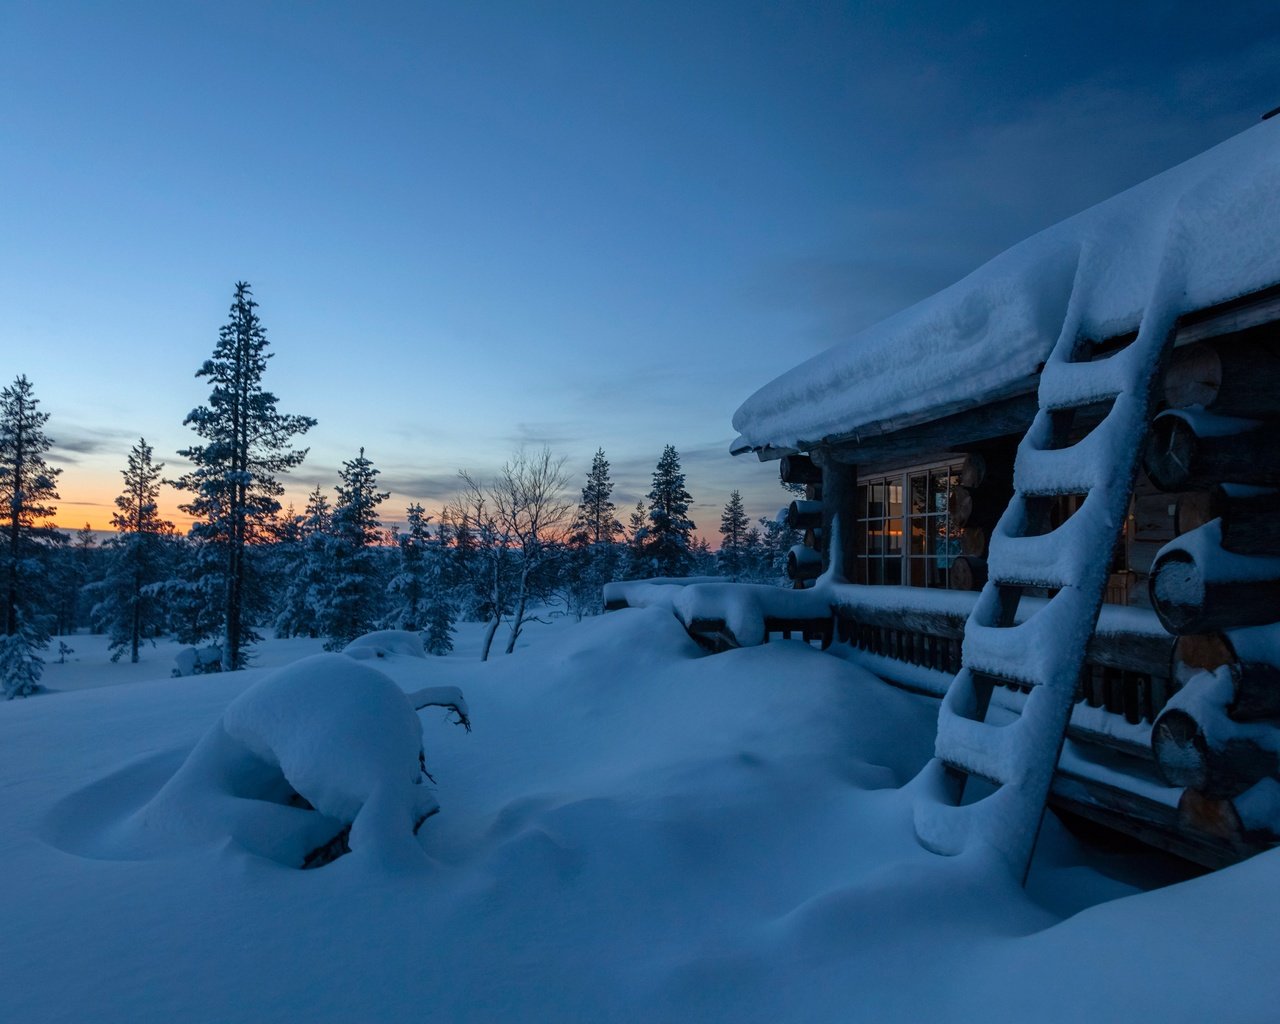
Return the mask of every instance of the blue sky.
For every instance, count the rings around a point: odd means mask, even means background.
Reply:
[[[336,482],[338,465],[363,445],[392,491],[388,520],[412,499],[438,506],[460,468],[488,474],[522,443],[564,453],[578,486],[598,445],[610,456],[623,510],[644,493],[663,444],[681,450],[701,530],[713,536],[728,491],[740,488],[756,516],[781,504],[774,466],[727,456],[732,411],[753,389],[798,361],[948,284],[1019,239],[1244,129],[1280,101],[1280,16],[1272,4],[858,4],[30,3],[2,0],[0,33],[0,377],[30,376],[60,444],[62,525],[105,521],[129,444],[143,433],[175,472],[184,414],[206,397],[194,372],[211,351],[238,278],[251,281],[276,354],[267,378],[283,409],[320,419],[290,495]]]

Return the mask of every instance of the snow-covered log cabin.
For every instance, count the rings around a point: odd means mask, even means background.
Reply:
[[[933,773],[917,811],[917,834],[930,849],[956,853],[977,835],[1025,871],[1044,803],[1211,867],[1231,863],[1280,839],[1280,174],[1280,118],[1273,118],[1008,250],[957,283],[781,375],[750,396],[735,414],[733,454],[779,461],[782,480],[807,489],[787,513],[806,539],[789,561],[796,588],[782,599],[697,586],[669,599],[693,634],[721,647],[800,629],[903,686],[943,696]],[[646,599],[618,587],[610,595],[614,605]]]

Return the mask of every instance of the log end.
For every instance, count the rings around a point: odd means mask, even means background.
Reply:
[[[1202,572],[1190,554],[1180,550],[1173,550],[1162,555],[1153,565],[1148,585],[1151,604],[1165,629],[1173,635],[1182,635],[1207,632],[1202,623],[1205,607],[1205,582]]]
[[[1205,789],[1208,781],[1207,746],[1203,732],[1194,718],[1181,709],[1171,708],[1162,713],[1153,726],[1151,734],[1152,752],[1160,775],[1166,784],[1176,788]]]

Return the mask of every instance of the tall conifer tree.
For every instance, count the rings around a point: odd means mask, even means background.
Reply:
[[[562,584],[570,609],[578,615],[597,614],[603,610],[602,587],[618,574],[621,550],[617,539],[623,534],[623,527],[616,514],[616,506],[612,499],[613,484],[603,449],[598,449],[585,483],[570,537],[569,573]]]
[[[722,574],[728,576],[736,582],[743,578],[746,568],[746,552],[750,522],[745,510],[740,492],[734,489],[722,513],[720,527],[721,541],[718,557],[719,566]],[[757,534],[756,545],[758,546],[759,539]]]
[[[264,390],[261,382],[271,353],[248,283],[237,282],[228,322],[222,327],[214,354],[195,374],[213,381],[208,404],[192,410],[183,421],[207,442],[178,452],[194,464],[194,469],[173,482],[176,487],[192,492],[195,497],[181,508],[198,519],[192,535],[215,544],[223,556],[223,669],[239,669],[247,663],[247,647],[256,639],[246,599],[252,592],[246,546],[263,535],[280,506],[278,499],[284,489],[277,476],[301,464],[308,450],[291,448],[292,441],[317,423],[312,417],[279,413],[276,395]]]
[[[0,529],[3,533],[3,554],[0,558],[0,624],[4,632],[0,644],[0,684],[7,698],[29,695],[37,690],[44,665],[37,652],[47,646],[48,632],[37,602],[44,563],[38,556],[45,546],[64,542],[66,537],[47,521],[55,512],[56,480],[61,470],[50,467],[44,457],[54,442],[43,432],[50,415],[39,411],[30,380],[21,374],[13,384],[0,390]]]
[[[693,561],[691,546],[695,523],[687,517],[692,498],[685,486],[685,477],[680,465],[679,454],[673,445],[667,445],[656,466],[648,498],[649,527],[643,550],[650,560],[655,575],[677,577],[687,575]]]
[[[127,647],[132,663],[139,661],[139,647],[145,633],[154,633],[161,618],[156,596],[149,588],[163,580],[165,564],[164,539],[173,533],[173,525],[160,517],[157,504],[163,463],[154,463],[152,447],[141,437],[128,454],[126,469],[122,470],[124,490],[115,500],[117,510],[111,520],[119,535],[114,539],[111,562],[106,579],[91,589],[103,596],[94,609],[93,618],[109,632],[113,661],[119,659]]]
[[[330,542],[329,591],[319,613],[321,631],[329,638],[324,646],[329,650],[339,650],[356,637],[377,628],[382,589],[378,579],[378,568],[369,548],[380,540],[381,530],[377,507],[390,493],[376,490],[377,470],[360,448],[358,458],[344,462],[337,488],[337,500],[333,510]]]

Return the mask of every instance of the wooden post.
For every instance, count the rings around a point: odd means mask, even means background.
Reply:
[[[824,570],[831,564],[831,543],[839,542],[843,573],[846,579],[853,579],[856,564],[857,474],[856,465],[840,462],[828,456],[822,459],[822,565]],[[834,540],[833,521],[839,517],[838,541]]]

